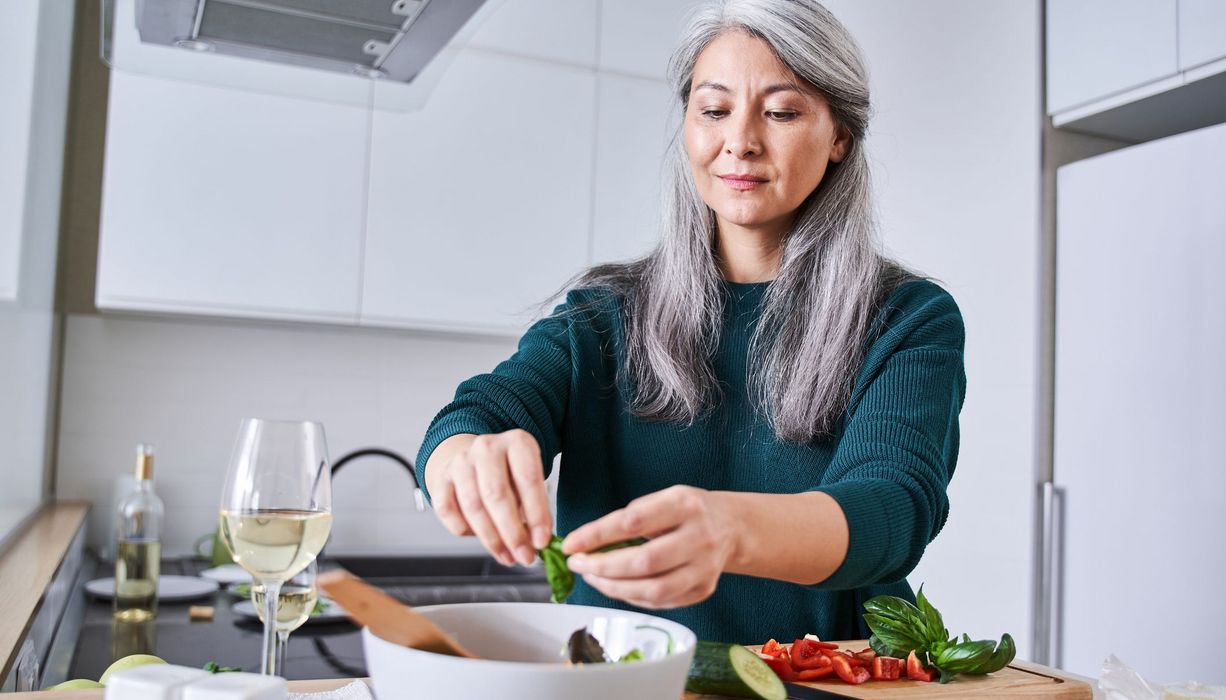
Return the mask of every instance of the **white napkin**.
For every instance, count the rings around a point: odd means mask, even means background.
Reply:
[[[348,684],[333,690],[310,693],[288,693],[288,700],[373,700],[373,696],[368,686],[361,680],[355,680]]]

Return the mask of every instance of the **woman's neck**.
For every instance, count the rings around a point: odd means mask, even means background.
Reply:
[[[725,280],[736,283],[749,283],[773,280],[777,276],[782,252],[783,231],[774,232],[724,225],[718,226],[717,239],[717,251],[719,264]]]

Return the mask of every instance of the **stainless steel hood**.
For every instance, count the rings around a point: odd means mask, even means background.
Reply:
[[[136,22],[141,42],[212,52],[410,83],[487,0],[136,0]]]

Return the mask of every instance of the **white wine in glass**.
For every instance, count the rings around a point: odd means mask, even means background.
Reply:
[[[314,612],[318,602],[318,591],[315,579],[317,569],[316,562],[312,563],[282,585],[277,603],[277,615],[275,627],[277,638],[277,667],[281,673],[285,674],[288,642],[289,634],[307,621]],[[266,606],[263,585],[257,582],[251,586],[251,599],[261,621],[265,621],[265,610]]]
[[[276,675],[276,632],[277,608],[282,585],[313,562],[328,538],[331,524],[330,468],[322,425],[313,422],[247,419],[241,425],[223,491],[220,518],[221,535],[234,560],[250,573],[267,596],[263,596],[264,633],[261,672],[267,675]]]

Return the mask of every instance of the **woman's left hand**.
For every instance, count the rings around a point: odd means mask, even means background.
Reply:
[[[655,609],[685,606],[700,602],[714,593],[720,576],[733,554],[735,543],[735,525],[719,493],[688,486],[674,486],[634,500],[625,507],[575,529],[563,542],[563,552],[569,555],[569,567],[590,585],[611,598],[620,599],[639,607]],[[606,545],[638,537],[649,538],[645,544],[601,553],[584,553]]]

